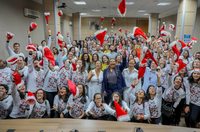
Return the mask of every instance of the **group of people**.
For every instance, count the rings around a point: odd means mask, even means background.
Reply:
[[[200,52],[192,54],[191,48],[185,49],[179,47],[178,49],[182,56],[178,58],[170,46],[171,43],[180,44],[176,36],[174,42],[170,42],[170,38],[167,38],[165,42],[159,40],[163,37],[158,35],[154,36],[147,33],[147,40],[139,36],[134,37],[131,33],[126,32],[124,36],[119,36],[111,31],[110,35],[106,35],[102,48],[95,36],[86,37],[84,41],[80,41],[79,46],[75,40],[70,39],[68,31],[67,36],[68,42],[64,42],[58,47],[53,47],[52,52],[54,56],[55,64],[59,67],[59,71],[55,70],[55,66],[46,58],[42,52],[38,50],[38,44],[35,44],[36,52],[29,51],[27,58],[20,50],[20,43],[13,43],[13,51],[10,47],[10,39],[7,37],[6,48],[10,56],[16,55],[20,56],[15,65],[8,66],[6,60],[0,58],[0,119],[39,118],[68,118],[83,119],[104,120],[117,121],[114,101],[118,102],[121,107],[130,117],[130,122],[137,122],[154,124],[173,125],[178,126],[182,112],[185,114],[185,122],[187,127],[197,127],[200,120],[200,67]],[[27,104],[26,99],[28,90],[35,94],[36,103],[32,105]],[[173,109],[172,115],[168,116],[161,111],[163,105],[170,105]],[[12,74],[16,71],[23,81],[20,87],[13,82],[14,78]],[[69,88],[71,84],[67,84],[69,79],[76,85],[78,93],[75,96]],[[41,40],[41,46],[51,48],[51,31],[49,30],[49,35],[48,42]],[[146,63],[142,63],[146,55],[147,49],[155,60],[148,59]],[[182,67],[176,63],[179,58],[187,65]],[[28,39],[27,43],[32,43],[30,31],[28,31]],[[144,75],[139,78],[142,74],[138,72],[140,68],[144,68]],[[43,67],[37,66],[41,59],[43,59]]]

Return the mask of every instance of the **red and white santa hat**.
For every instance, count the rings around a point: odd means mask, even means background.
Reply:
[[[35,46],[35,45],[36,44],[30,43],[26,46],[25,50],[35,52],[37,52],[37,50]]]
[[[64,37],[60,34],[58,34],[58,41],[57,41],[60,46],[62,47],[66,47],[67,46],[62,44],[62,43],[64,39]]]
[[[101,24],[104,20],[104,17],[102,15],[101,20]]]
[[[172,24],[169,25],[169,30],[172,31],[173,31],[177,28]]]
[[[160,37],[159,40],[164,44],[165,44],[165,40],[164,42],[163,38]]]
[[[59,16],[61,17],[63,14],[64,13],[60,10],[58,13]]]
[[[104,40],[107,30],[107,28],[106,28],[102,30],[100,30],[98,31],[94,33],[94,34],[99,41],[100,41],[101,47],[103,46]]]
[[[178,65],[178,68],[176,73],[174,74],[176,74],[182,69],[187,66],[187,62],[186,64],[183,60],[183,56],[180,56],[178,62],[175,64]]]
[[[11,75],[13,75],[15,84],[16,84],[17,89],[19,89],[20,90],[22,85],[24,84],[24,81],[22,80],[20,75],[16,72],[15,72]]]
[[[44,46],[44,47],[39,46],[39,48],[38,49],[42,52],[43,56],[51,62],[53,66],[55,66],[55,62],[53,54],[49,48],[48,46]],[[38,66],[43,67],[43,57],[42,59],[38,64]]]
[[[42,59],[38,62],[38,66],[42,68],[43,66],[43,56]]]
[[[147,38],[142,30],[143,29],[141,29],[138,27],[134,27],[133,30],[133,36],[136,37],[138,35],[140,35],[147,40]]]
[[[7,60],[7,63],[11,65],[15,65],[19,59],[19,55],[12,55],[14,56],[10,56]]]
[[[47,26],[49,21],[50,12],[45,12],[44,15],[45,15]]]
[[[112,25],[114,21],[115,23],[116,19],[113,17],[111,21],[111,23]]]
[[[114,102],[116,113],[117,120],[121,122],[126,122],[130,120],[130,118],[128,114],[124,111],[118,103],[114,100]]]
[[[124,0],[122,0],[119,5],[117,9],[117,10],[121,17],[125,17],[126,11],[126,1]]]
[[[7,32],[6,35],[8,39],[12,39],[14,36],[14,34],[10,32]]]
[[[119,51],[122,51],[123,49],[123,48],[120,42],[119,45]]]
[[[188,49],[188,47],[183,41],[179,40],[178,40],[181,44],[182,45],[182,49]]]
[[[120,31],[122,34],[122,29],[120,28],[117,30]]]
[[[144,58],[148,60],[149,59],[150,59],[155,62],[155,63],[158,67],[158,63],[157,62],[151,53],[148,49],[149,48],[145,47],[143,49],[145,53],[145,54]]]
[[[197,43],[197,39],[195,37],[191,37],[192,40],[189,42],[189,46],[191,47],[195,44]]]
[[[78,97],[79,93],[79,90],[76,86],[71,80],[67,79],[69,89],[71,92],[73,96],[73,98],[74,98]]]
[[[59,30],[57,33],[57,37],[60,33],[60,32]]]
[[[199,72],[200,74],[200,68],[196,68],[192,70],[192,74],[194,72]]]
[[[143,59],[140,63],[139,65],[138,76],[138,80],[144,76],[146,69],[147,65],[148,67],[147,61],[144,57]]]
[[[176,58],[175,62],[177,62],[181,54],[176,45],[177,41],[173,41],[169,46],[171,50],[172,48],[172,50],[176,55],[177,58]]]
[[[26,98],[26,103],[30,105],[34,105],[36,103],[36,99],[34,94],[31,92],[29,90]]]
[[[171,34],[169,32],[165,31],[166,27],[166,25],[164,21],[163,24],[160,30],[159,29],[159,34],[162,36],[171,36]]]
[[[125,34],[126,33],[129,31],[125,30]]]
[[[30,27],[29,28],[30,32],[36,29],[37,28],[37,24],[35,22],[31,22]]]

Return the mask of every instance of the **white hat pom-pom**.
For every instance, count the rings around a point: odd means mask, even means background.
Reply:
[[[54,69],[55,71],[59,71],[59,67],[57,66],[55,66]]]
[[[183,56],[180,56],[179,59],[183,60]]]
[[[38,48],[39,51],[42,51],[43,49],[42,45],[41,47],[40,45]]]
[[[78,70],[79,66],[78,63],[76,67]]]

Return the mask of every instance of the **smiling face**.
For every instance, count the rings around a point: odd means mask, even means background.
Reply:
[[[95,63],[98,59],[97,55],[95,53],[92,58],[93,58],[93,59]]]
[[[44,95],[43,94],[43,90],[39,90],[38,92],[37,90],[36,96],[37,100],[43,99]]]
[[[111,59],[109,64],[110,68],[114,69],[116,67],[116,63],[115,59]]]
[[[82,61],[80,60],[78,60],[77,63],[81,69],[82,66]]]
[[[53,69],[54,67],[52,63],[50,62],[52,61],[49,61],[49,65],[48,65],[50,69]]]
[[[0,96],[3,96],[9,91],[5,89],[4,86],[0,86]],[[1,93],[2,93],[2,94],[1,95]]]
[[[200,61],[196,59],[195,61],[194,59],[193,66],[195,68],[200,68]]]
[[[162,57],[159,61],[159,64],[161,68],[163,68],[165,64],[165,61]]]
[[[88,55],[86,54],[84,54],[84,61],[87,61],[88,59]]]
[[[18,52],[20,48],[20,45],[19,44],[15,44],[13,47],[15,52]]]
[[[200,73],[196,71],[194,71],[192,75],[193,79],[195,80],[199,80],[200,76]]]
[[[129,67],[134,67],[135,65],[135,61],[136,60],[132,59],[130,60],[129,61]]]
[[[24,62],[22,57],[19,57],[19,60],[17,61],[17,65],[21,67],[24,65]]]
[[[188,57],[189,55],[188,51],[186,50],[184,53],[184,57]]]
[[[117,60],[118,63],[120,63],[122,59],[121,56],[117,56],[116,60]]]
[[[65,87],[62,87],[60,90],[60,94],[61,96],[66,95],[67,92]]]
[[[182,83],[182,78],[180,76],[176,76],[174,80],[174,85],[176,86],[180,86]]]
[[[95,63],[95,67],[98,69],[102,68],[101,67],[101,63],[102,62],[98,61]]]
[[[151,70],[156,70],[157,68],[157,66],[154,61],[152,61],[151,66]]]
[[[83,86],[81,85],[76,86],[78,87],[79,91],[79,95],[83,93]]]
[[[182,68],[179,72],[181,74],[185,74],[187,71],[186,67]]]
[[[24,84],[20,87],[20,91],[23,93],[25,93],[26,89],[25,85]]]
[[[102,98],[101,94],[96,94],[95,97],[94,101],[96,104],[98,108],[99,106],[99,104],[102,103]]]
[[[108,58],[105,56],[103,56],[103,62],[106,63],[108,62]]]

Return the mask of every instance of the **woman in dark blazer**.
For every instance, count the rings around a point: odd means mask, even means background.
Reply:
[[[102,87],[104,95],[105,94],[107,94],[107,101],[105,102],[109,103],[111,99],[112,93],[115,92],[120,92],[118,93],[122,94],[122,88],[125,87],[126,87],[125,81],[122,75],[122,72],[123,70],[126,66],[126,54],[124,49],[122,52],[123,60],[123,61],[120,65],[116,65],[116,60],[114,59],[110,59],[109,65],[107,69],[104,70],[103,77]]]

